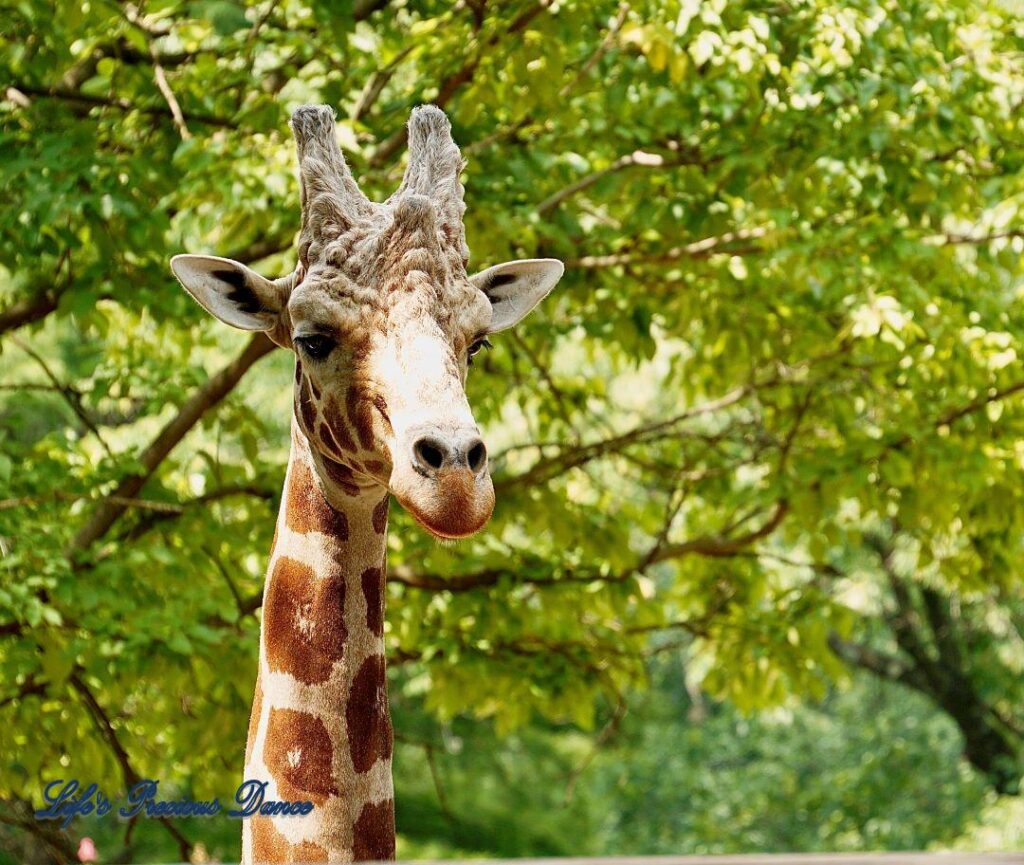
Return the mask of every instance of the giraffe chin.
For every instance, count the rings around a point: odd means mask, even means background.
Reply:
[[[430,479],[417,477],[409,485],[392,483],[392,490],[399,502],[425,530],[439,539],[456,540],[471,536],[484,527],[492,515],[495,502],[494,490],[489,476],[476,477],[469,470],[450,470]]]

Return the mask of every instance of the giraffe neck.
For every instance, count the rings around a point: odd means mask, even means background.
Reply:
[[[315,808],[306,816],[251,817],[243,821],[243,863],[278,862],[344,862],[394,858],[394,821],[391,765],[392,729],[388,706],[383,642],[384,582],[388,496],[380,486],[369,486],[331,505],[322,491],[307,441],[293,421],[291,453],[264,592],[259,669],[247,743],[245,778],[267,782],[266,799],[310,800]]]

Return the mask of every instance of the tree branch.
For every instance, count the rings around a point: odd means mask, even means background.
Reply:
[[[21,83],[17,83],[11,86],[18,92],[41,98],[47,98],[94,107],[110,107],[125,112],[135,111],[151,116],[176,120],[172,111],[169,107],[138,105],[116,97],[105,97],[88,95],[58,86],[49,88]],[[197,123],[224,128],[238,129],[237,123],[230,119],[209,114],[190,111],[182,114],[182,117]]]
[[[30,323],[43,319],[57,308],[60,297],[67,286],[62,286],[56,289],[47,289],[33,296],[14,303],[0,310],[0,334],[13,330]]]
[[[127,753],[118,738],[110,720],[95,696],[78,673],[74,671],[69,680],[73,688],[80,694],[92,719],[101,735],[113,753],[121,769],[125,784],[130,787],[139,781],[140,777],[131,764]]]
[[[985,235],[949,234],[937,235],[930,239],[936,241],[941,245],[983,245],[998,239],[1024,237],[1024,229],[1012,229]]]
[[[46,693],[47,687],[46,682],[36,678],[34,675],[30,675],[25,681],[14,693],[0,699],[0,708],[4,707],[15,701],[19,701],[28,696],[40,696]]]
[[[225,256],[241,263],[250,265],[263,259],[288,251],[294,245],[294,231],[286,238],[262,237],[258,240],[246,246],[233,251],[228,251]]]
[[[385,67],[375,70],[368,80],[350,114],[350,118],[354,121],[360,121],[369,113],[400,64],[412,51],[414,46],[410,43],[407,47],[400,52]]]
[[[629,3],[621,2],[616,16],[611,23],[604,37],[597,47],[582,65],[572,80],[563,85],[559,92],[559,97],[566,98],[575,88],[591,71],[601,59],[611,48],[619,31],[624,23],[630,8]]]
[[[83,407],[80,393],[69,385],[65,385],[60,381],[42,356],[16,336],[10,336],[11,341],[32,358],[50,381],[54,390],[60,394],[68,405],[86,428],[92,433],[108,456],[112,457],[113,453],[100,431]]]
[[[391,582],[417,589],[458,593],[492,587],[504,579],[515,585],[533,585],[548,586],[562,584],[607,582],[611,583],[622,582],[654,564],[691,555],[700,555],[717,558],[738,555],[747,547],[768,536],[780,525],[789,509],[788,503],[784,500],[777,503],[771,516],[756,530],[734,537],[723,535],[705,535],[674,544],[658,543],[653,552],[641,558],[636,565],[617,573],[608,573],[599,569],[592,571],[578,570],[556,575],[525,576],[513,569],[505,568],[484,569],[473,573],[448,577],[426,574],[418,574],[406,565],[398,565],[390,569],[387,579]]]
[[[139,50],[129,43],[126,38],[122,37],[115,42],[98,46],[86,57],[73,64],[64,74],[60,83],[61,88],[68,91],[77,91],[88,80],[95,75],[100,60],[109,57],[129,66],[151,63],[154,57],[153,53],[147,53]],[[156,53],[155,58],[165,69],[180,66],[194,59],[202,53],[216,53],[212,49],[195,51]]]
[[[1013,384],[980,397],[959,408],[951,409],[936,422],[935,426],[950,426],[959,420],[986,407],[992,403],[1003,400],[1024,391],[1024,380]]]
[[[153,58],[153,70],[155,83],[166,101],[174,123],[183,141],[191,140],[192,136],[176,97],[168,82],[162,66],[154,53]]]
[[[559,98],[566,99],[589,74],[601,59],[611,48],[629,10],[629,3],[622,2],[616,17],[612,22],[603,40],[589,57],[581,65],[576,75],[562,86],[559,92]],[[467,157],[488,148],[500,141],[511,138],[533,122],[533,118],[526,114],[502,127],[495,129],[488,135],[468,144],[462,148],[463,155]]]
[[[895,656],[871,648],[863,644],[845,640],[835,633],[831,633],[828,638],[829,646],[836,655],[849,664],[861,668],[887,680],[904,684],[923,692],[927,690],[927,684],[917,671]]]
[[[274,492],[249,485],[226,485],[192,499],[173,504],[170,508],[164,507],[146,507],[150,505],[163,505],[163,503],[148,501],[141,505],[134,505],[142,509],[147,509],[152,512],[141,519],[126,532],[118,536],[118,541],[133,541],[160,524],[184,514],[193,508],[234,496],[249,496],[267,501],[273,499]]]
[[[764,226],[747,229],[740,229],[717,236],[707,237],[691,243],[674,247],[659,253],[641,254],[629,253],[585,256],[566,261],[566,268],[589,269],[638,264],[667,264],[686,258],[705,258],[716,253],[735,255],[753,254],[764,251],[763,246],[747,243],[725,249],[721,247],[764,237],[769,233],[769,227]]]
[[[692,554],[718,558],[734,556],[745,548],[773,533],[781,524],[789,510],[789,502],[783,499],[776,503],[773,513],[758,529],[735,537],[724,536],[705,536],[674,544],[666,544],[651,558],[650,565]]]
[[[357,22],[362,21],[366,19],[375,12],[389,5],[390,0],[354,0],[352,12],[353,20]]]
[[[109,717],[85,682],[76,670],[69,679],[71,685],[80,695],[97,729],[112,752],[121,768],[126,787],[131,787],[141,779],[131,763],[127,753],[119,739]],[[190,861],[192,845],[171,820],[165,817],[158,819],[178,844],[182,861]]]
[[[925,613],[941,663],[952,671],[957,671],[964,679],[968,679],[969,671],[965,667],[963,654],[956,639],[954,626],[950,615],[948,599],[944,598],[935,590],[926,586],[921,586],[921,594]]]
[[[493,33],[485,40],[476,54],[458,69],[444,78],[438,85],[438,94],[432,101],[437,107],[444,108],[461,87],[471,81],[485,53],[496,45],[504,36],[513,35],[524,29],[534,17],[546,8],[545,2],[533,2],[511,23],[506,31]],[[380,144],[369,159],[370,167],[380,168],[404,149],[407,140],[406,131],[403,126]]]
[[[44,849],[54,862],[73,862],[77,860],[77,851],[66,833],[58,825],[37,820],[34,815],[34,809],[31,803],[16,797],[0,800],[4,808],[0,810],[0,823],[21,829],[37,839],[42,844]]]
[[[238,383],[251,366],[273,349],[274,345],[264,333],[256,333],[238,356],[193,393],[141,455],[139,461],[143,467],[141,472],[126,477],[95,511],[92,516],[73,538],[65,553],[70,557],[85,550],[105,534],[128,506],[119,500],[134,498],[161,463],[181,440],[209,410],[225,398]]]
[[[704,168],[717,159],[708,159],[703,157],[694,149],[687,150],[687,152],[671,158],[658,154],[638,149],[631,153],[623,155],[604,168],[586,175],[575,182],[556,192],[539,203],[535,209],[538,215],[545,216],[566,200],[613,174],[628,168],[636,167],[653,168],[665,168],[698,165]]]
[[[687,420],[723,409],[740,401],[753,390],[753,386],[744,386],[728,392],[721,397],[687,409],[666,420],[638,426],[628,432],[562,452],[553,457],[539,459],[532,467],[521,474],[496,478],[494,482],[495,490],[499,493],[546,482],[557,476],[606,454],[616,452],[635,444],[650,441],[659,436],[675,434],[675,427]]]

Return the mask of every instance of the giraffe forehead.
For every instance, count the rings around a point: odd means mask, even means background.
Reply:
[[[432,333],[457,340],[486,330],[490,322],[491,308],[485,296],[465,278],[440,279],[419,268],[412,268],[389,281],[366,286],[341,273],[315,274],[295,289],[288,305],[292,325],[298,331],[303,325],[338,330],[344,335],[369,337],[376,343],[378,336],[399,337],[413,333]]]
[[[306,280],[293,291],[288,303],[288,312],[293,328],[297,333],[304,324],[315,330],[320,329],[340,331],[343,336],[385,330],[386,307],[383,296],[375,286],[361,285],[340,274],[316,274]]]
[[[360,218],[331,237],[321,237],[303,248],[307,277],[296,289],[288,306],[294,325],[305,319],[326,316],[335,320],[318,322],[348,330],[389,330],[395,319],[400,327],[411,321],[436,319],[444,330],[486,329],[490,319],[490,305],[479,291],[469,283],[466,273],[467,252],[460,215],[453,215],[422,195],[410,193],[393,201],[370,205]],[[417,302],[406,303],[410,295]]]
[[[442,283],[433,282],[425,273],[413,271],[408,274],[402,287],[389,293],[386,300],[388,333],[406,341],[424,336],[440,336],[450,339],[466,338],[486,329],[490,322],[490,305],[485,296],[465,279]]]

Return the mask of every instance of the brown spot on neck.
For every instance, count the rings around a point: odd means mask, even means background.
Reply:
[[[366,659],[353,680],[346,711],[351,757],[356,773],[365,773],[380,759],[387,759],[392,755],[393,735],[391,720],[389,715],[385,663],[383,655],[374,655]]]
[[[306,712],[275,708],[270,710],[266,743],[264,750],[264,760],[277,784],[282,799],[313,801],[315,805],[323,803],[327,796],[338,793],[331,771],[333,749],[328,731],[322,720]]]
[[[270,670],[290,673],[301,681],[311,684],[322,682],[329,678],[334,666],[343,656],[348,635],[344,624],[345,580],[342,570],[330,575],[318,575],[308,566],[287,557],[281,557],[275,563],[269,579],[264,607],[265,653]]]
[[[383,534],[386,530],[390,497],[387,493],[384,497],[375,507],[372,514],[372,523],[374,530],[379,534]]]
[[[356,862],[390,860],[395,859],[395,835],[394,802],[391,798],[376,804],[368,804],[364,806],[353,828],[353,857]]]
[[[289,529],[300,534],[316,531],[334,537],[340,542],[347,541],[349,536],[348,520],[345,514],[333,508],[327,501],[322,493],[306,459],[302,458],[294,458],[291,463],[286,500],[286,524]]]
[[[378,637],[383,636],[384,606],[384,573],[382,568],[371,567],[363,571],[361,578],[361,585],[366,605],[366,620],[367,626],[371,633]]]

